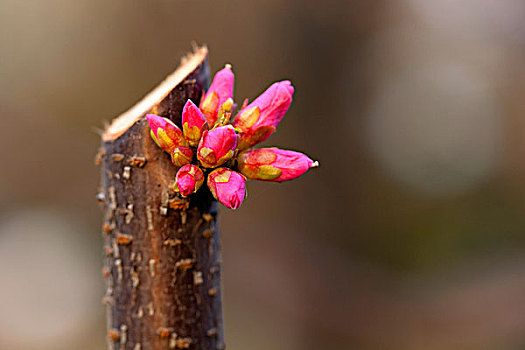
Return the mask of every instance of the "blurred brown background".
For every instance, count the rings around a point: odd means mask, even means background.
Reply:
[[[190,0],[135,1],[1,0],[0,5],[0,103],[2,126],[0,130],[2,169],[0,173],[0,349],[105,349],[105,316],[100,300],[103,294],[100,212],[95,199],[100,174],[93,162],[103,124],[128,108],[173,70],[194,41],[209,45],[212,72],[230,62],[236,74],[236,99],[253,98],[275,80],[291,79],[296,88],[295,101],[276,134],[265,144],[301,150],[322,164],[297,181],[280,185],[249,183],[249,197],[237,212],[222,210],[226,339],[230,350],[389,349],[521,349],[525,347],[525,162],[525,45],[525,4],[522,0],[276,1],[212,1]]]

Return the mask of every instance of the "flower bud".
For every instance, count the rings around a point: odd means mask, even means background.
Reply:
[[[148,124],[151,129],[150,134],[153,139],[160,148],[167,152],[171,154],[176,147],[183,146],[188,146],[187,142],[184,138],[182,131],[170,120],[153,114],[147,114],[146,117]]]
[[[207,184],[214,197],[221,203],[227,207],[233,209],[237,209],[243,202],[245,195],[245,182],[246,180],[244,176],[227,168],[221,167],[211,172],[208,176]]]
[[[203,166],[209,168],[213,168],[221,165],[233,157],[237,144],[237,136],[234,129],[231,125],[227,125],[204,132],[199,144],[197,152],[197,157]]]
[[[183,146],[179,146],[181,147],[176,147],[173,151],[171,155],[172,163],[176,166],[181,167],[191,162],[193,157],[193,152],[189,147]]]
[[[200,104],[200,108],[206,119],[211,129],[216,122],[219,108],[228,98],[233,98],[233,92],[234,76],[230,65],[226,65],[223,69],[216,73],[210,87],[204,96]]]
[[[299,152],[284,150],[276,148],[264,148],[260,149],[248,150],[240,153],[237,158],[239,171],[248,178],[257,180],[279,182],[295,179],[305,173],[309,168],[318,166],[318,162],[314,162],[307,156]]]
[[[265,140],[272,134],[291,104],[294,88],[289,81],[281,81],[273,84],[264,92],[251,103],[241,110],[237,115],[232,125],[237,129],[241,130],[239,144],[239,149],[245,149]]]
[[[182,114],[182,119],[183,133],[190,146],[196,147],[198,144],[203,132],[206,128],[207,124],[205,119],[202,113],[196,105],[189,99],[184,106]]]
[[[176,174],[175,185],[175,190],[179,192],[184,197],[188,196],[193,193],[194,193],[200,188],[204,181],[204,175],[202,171],[198,166],[191,164],[187,164],[180,168]]]

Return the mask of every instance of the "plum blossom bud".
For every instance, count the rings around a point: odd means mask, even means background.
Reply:
[[[193,152],[189,147],[183,146],[179,146],[181,147],[176,147],[171,154],[172,163],[176,166],[181,167],[185,165],[190,163],[193,157]]]
[[[314,162],[307,156],[299,152],[284,150],[276,148],[264,148],[260,149],[248,150],[240,153],[237,158],[239,171],[248,178],[257,180],[279,182],[292,180],[302,175],[310,168],[318,166],[318,162]]]
[[[202,113],[196,105],[189,99],[184,106],[182,113],[182,121],[183,133],[190,146],[196,147],[198,144],[203,132],[206,128],[207,124],[205,119]]]
[[[214,197],[221,203],[227,207],[233,209],[237,209],[243,202],[245,195],[245,182],[246,180],[244,176],[227,168],[221,167],[211,172],[208,176],[207,184]]]
[[[197,157],[203,166],[209,168],[213,168],[221,165],[233,157],[237,144],[237,136],[234,129],[231,125],[226,125],[204,132],[199,144],[197,152]]]
[[[187,164],[180,168],[176,174],[175,185],[175,190],[179,192],[184,197],[188,196],[193,193],[194,193],[200,188],[204,181],[204,175],[202,171],[198,166],[191,164]]]
[[[184,137],[182,132],[171,120],[152,114],[147,114],[146,117],[148,123],[151,129],[150,134],[153,139],[160,148],[167,152],[171,154],[174,150],[176,148],[180,146],[188,146],[187,142]]]
[[[239,149],[245,149],[265,140],[271,135],[291,105],[294,89],[290,81],[281,81],[273,84],[264,92],[251,103],[241,110],[237,115],[233,123],[234,128],[241,130],[239,144]]]
[[[231,65],[227,64],[223,69],[216,73],[210,87],[204,96],[200,104],[200,108],[206,119],[211,129],[217,120],[217,116],[219,108],[229,98],[233,98],[234,73],[231,70]]]

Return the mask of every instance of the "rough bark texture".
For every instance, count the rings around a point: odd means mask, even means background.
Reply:
[[[209,85],[209,72],[206,48],[201,48],[182,65],[170,81],[165,81],[161,91],[153,92],[133,108],[113,122],[106,131],[98,158],[102,166],[102,183],[99,197],[104,209],[103,233],[105,244],[105,265],[103,272],[107,282],[107,292],[104,298],[108,313],[108,341],[110,349],[144,350],[149,349],[224,349],[222,319],[219,239],[216,220],[217,206],[210,193],[203,189],[186,200],[178,197],[172,188],[177,168],[171,164],[169,156],[154,143],[149,135],[149,128],[144,117],[146,110],[171,119],[180,126],[181,111],[188,98],[198,103],[203,91]]]

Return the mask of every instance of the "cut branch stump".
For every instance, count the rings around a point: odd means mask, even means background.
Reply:
[[[196,194],[184,200],[172,190],[177,168],[171,164],[169,155],[157,146],[149,135],[149,128],[144,117],[147,112],[171,119],[180,127],[182,107],[188,98],[198,104],[204,90],[208,87],[210,78],[207,60],[207,49],[203,47],[184,59],[180,67],[141,101],[113,121],[105,131],[97,160],[101,165],[102,183],[98,198],[103,204],[103,231],[105,246],[105,264],[102,272],[108,285],[104,301],[107,306],[108,342],[110,349],[135,350],[158,349],[184,349],[207,350],[224,348],[221,296],[221,261],[217,220],[217,205],[205,186]]]

